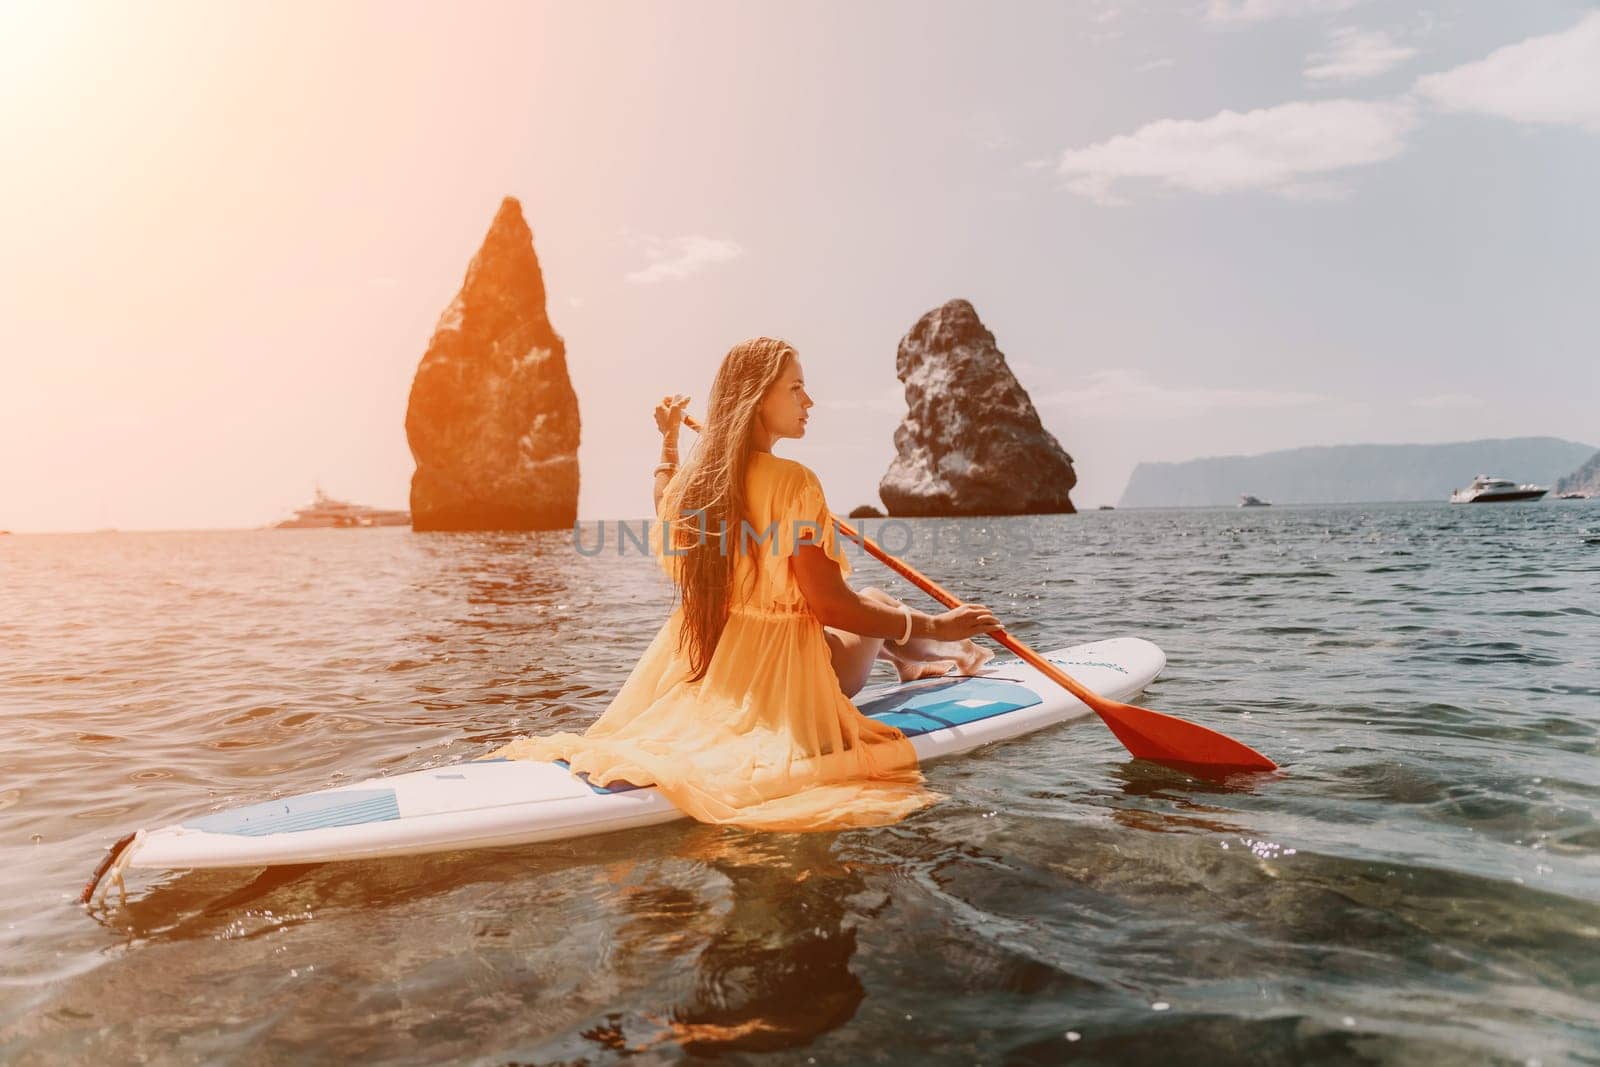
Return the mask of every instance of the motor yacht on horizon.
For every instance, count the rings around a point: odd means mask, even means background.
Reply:
[[[1507,479],[1491,477],[1479,474],[1475,476],[1470,486],[1452,491],[1450,503],[1479,503],[1508,502],[1540,499],[1548,492],[1547,488],[1529,484],[1518,485]]]

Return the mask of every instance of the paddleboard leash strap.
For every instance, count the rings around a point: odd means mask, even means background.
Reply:
[[[122,902],[126,903],[126,892],[123,873],[135,850],[135,846],[141,842],[146,832],[141,829],[122,837],[109,847],[105,856],[98,865],[83,890],[79,902],[86,906],[90,904],[101,881],[108,870],[113,870],[112,883],[118,887]]]

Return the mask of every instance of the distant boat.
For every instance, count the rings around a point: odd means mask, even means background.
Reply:
[[[1548,492],[1547,488],[1529,484],[1518,485],[1507,479],[1490,477],[1479,474],[1475,476],[1470,486],[1452,491],[1450,503],[1483,503],[1508,502],[1540,499]]]
[[[1568,500],[1580,500],[1589,499],[1592,494],[1581,491],[1572,491],[1557,494],[1557,499]]]
[[[1115,510],[1114,506],[1108,505],[1099,505],[1097,510],[1104,510],[1106,511]]]
[[[1263,500],[1251,494],[1241,494],[1239,507],[1262,507],[1271,506],[1271,502]]]
[[[392,526],[410,526],[412,517],[408,510],[383,509],[349,503],[328,496],[319,486],[315,491],[314,501],[310,506],[296,509],[294,517],[274,524],[275,529],[327,528],[350,528]]]

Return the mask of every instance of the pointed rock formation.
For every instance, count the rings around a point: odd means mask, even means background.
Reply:
[[[1010,370],[990,331],[984,327],[970,303],[958,298],[924,315],[900,342],[896,363],[897,376],[904,385],[909,411],[893,436],[898,453],[878,489],[891,516],[944,516],[1075,513],[1069,492],[1077,482],[1071,459],[1052,434],[1043,428],[1031,401]]]
[[[414,379],[404,423],[416,467],[409,496],[414,530],[547,530],[573,527],[576,517],[579,476],[577,457],[580,427],[577,400],[567,373],[564,343],[549,322],[542,274],[520,203],[507,196],[470,265],[461,290],[440,319]]]

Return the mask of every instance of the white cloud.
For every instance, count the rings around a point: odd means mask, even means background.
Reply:
[[[1442,109],[1491,115],[1522,122],[1576,125],[1600,133],[1600,12],[1590,13],[1566,31],[1527,39],[1495,50],[1483,59],[1417,79],[1416,91]]]
[[[1359,4],[1363,0],[1210,0],[1203,16],[1209,21],[1220,23],[1240,23],[1257,22],[1280,18],[1345,11]]]
[[[743,247],[730,240],[693,235],[666,240],[646,235],[640,235],[649,263],[647,267],[625,274],[625,280],[642,284],[651,284],[663,281],[681,281],[714,264],[734,260],[743,255]]]
[[[1325,199],[1331,184],[1321,177],[1329,172],[1379,162],[1399,154],[1415,121],[1413,109],[1402,101],[1335,100],[1291,103],[1241,113],[1227,110],[1202,120],[1165,119],[1150,123],[1128,134],[1062,153],[1057,169],[1070,190],[1103,203],[1123,202],[1111,191],[1119,180],[1147,179],[1208,195],[1262,189],[1301,199]]]
[[[1172,67],[1176,63],[1170,56],[1154,59],[1139,65],[1133,69],[1137,72],[1145,72]]]
[[[1485,402],[1479,397],[1471,394],[1455,392],[1416,398],[1410,402],[1412,407],[1435,410],[1462,410],[1483,407]]]
[[[1418,54],[1415,48],[1398,45],[1384,31],[1365,31],[1353,28],[1341,28],[1330,32],[1327,49],[1308,55],[1304,75],[1310,81],[1347,83],[1379,76]]]
[[[1041,396],[1035,406],[1070,408],[1079,416],[1114,417],[1144,416],[1152,418],[1196,416],[1218,411],[1274,409],[1307,407],[1326,403],[1327,397],[1302,391],[1208,386],[1168,385],[1152,380],[1141,371],[1111,370],[1092,373],[1081,384]]]

